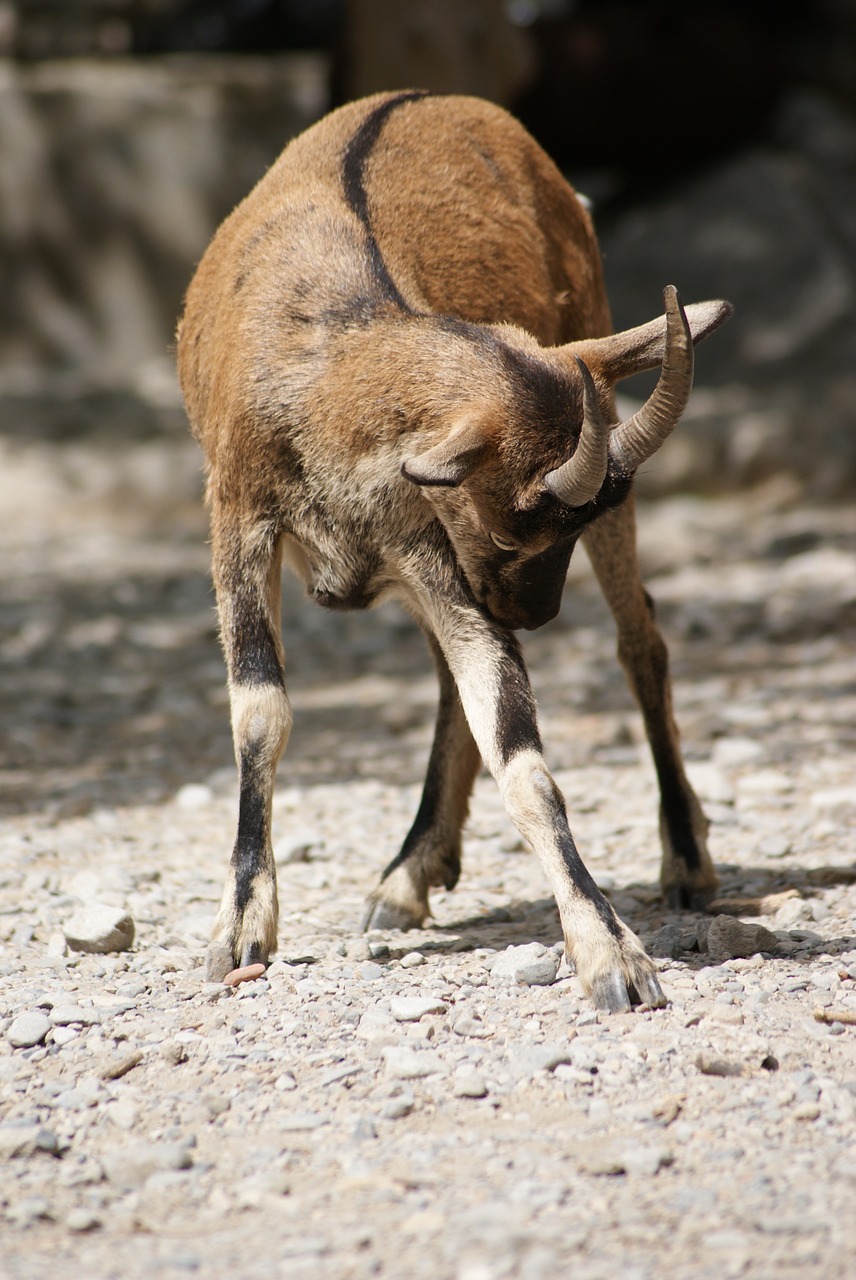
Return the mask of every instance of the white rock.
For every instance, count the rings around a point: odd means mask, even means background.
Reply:
[[[52,1041],[61,1047],[79,1038],[79,1032],[71,1027],[67,1026],[54,1026],[52,1033]]]
[[[69,947],[76,951],[99,954],[128,950],[133,945],[135,934],[134,922],[130,914],[122,908],[99,904],[95,904],[80,911],[63,925],[63,932]]]
[[[426,1015],[445,1013],[447,1007],[443,1001],[426,997],[414,996],[393,997],[390,1002],[390,1011],[394,1019],[398,1022],[416,1022]]]
[[[754,739],[738,736],[724,737],[716,739],[713,745],[712,754],[714,764],[721,767],[731,767],[741,765],[757,759],[762,753],[762,746]]]
[[[753,797],[767,795],[783,795],[792,791],[794,786],[792,779],[780,770],[765,769],[742,776],[737,783],[738,795]]]
[[[792,925],[813,919],[810,902],[800,898],[794,898],[785,902],[775,914],[774,921],[777,929],[789,929]]]
[[[484,1098],[488,1092],[488,1086],[483,1076],[473,1068],[464,1068],[457,1073],[454,1079],[453,1088],[454,1095],[458,1097],[477,1098]]]
[[[127,1190],[141,1187],[152,1174],[165,1170],[182,1170],[192,1167],[192,1156],[188,1147],[176,1143],[161,1142],[157,1143],[136,1143],[124,1144],[104,1154],[102,1161],[105,1176],[111,1184]]]
[[[819,790],[811,794],[810,802],[814,808],[826,811],[853,811],[856,807],[856,786],[844,786]]]
[[[689,779],[700,799],[711,802],[726,805],[733,805],[735,797],[734,788],[718,766],[708,762],[688,762],[686,768]]]
[[[550,985],[556,978],[560,962],[560,958],[556,951],[548,949],[537,943],[524,944],[526,945],[508,947],[506,951],[499,954],[491,968],[492,975],[501,981],[525,985]]]
[[[16,1048],[30,1048],[42,1043],[51,1028],[51,1023],[48,1017],[39,1010],[24,1012],[15,1017],[6,1031],[6,1038],[11,1045]]]
[[[49,1015],[51,1024],[56,1027],[63,1027],[77,1024],[87,1026],[99,1025],[102,1021],[101,1011],[93,1007],[84,1007],[73,1005],[54,1005]]]
[[[307,829],[294,829],[284,838],[278,841],[274,848],[274,859],[277,865],[285,865],[293,863],[311,861],[317,858],[323,850],[324,840],[314,831]]]
[[[205,808],[214,800],[214,794],[210,787],[204,784],[189,783],[181,787],[175,795],[175,804],[184,811],[193,811]]]
[[[355,1035],[360,1039],[372,1042],[382,1042],[397,1038],[400,1034],[397,1024],[390,1014],[371,1005],[362,1015],[355,1031]]]
[[[388,1073],[398,1079],[420,1079],[443,1070],[443,1064],[436,1053],[428,1051],[417,1051],[405,1046],[387,1046],[382,1050]]]

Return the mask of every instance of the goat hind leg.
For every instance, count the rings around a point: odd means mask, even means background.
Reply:
[[[709,824],[685,772],[673,712],[666,646],[654,620],[652,602],[642,586],[637,560],[634,505],[632,495],[622,506],[597,519],[584,533],[585,546],[602,590],[615,619],[618,635],[618,654],[632,692],[642,713],[660,787],[661,885],[666,900],[679,907],[703,906],[713,895],[719,882],[708,851],[706,837]]]
[[[208,953],[208,979],[219,981],[232,966],[267,962],[277,946],[278,901],[271,838],[271,810],[275,770],[291,728],[291,712],[284,684],[280,623],[281,544],[261,529],[248,533],[244,527],[224,528],[223,520],[213,520],[214,575],[228,675],[233,738],[239,773],[238,828],[228,874]]]
[[[435,733],[419,810],[398,855],[386,868],[377,887],[368,898],[363,928],[419,928],[430,913],[428,891],[432,887],[454,888],[460,873],[461,851],[461,829],[467,816],[470,793],[480,762],[480,756],[464,714],[454,680],[436,640],[428,633],[428,639],[438,672],[440,695]]]

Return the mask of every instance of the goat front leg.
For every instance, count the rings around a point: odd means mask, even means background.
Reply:
[[[499,786],[507,812],[521,834],[539,856],[559,908],[566,950],[585,988],[597,1006],[614,1011],[628,1010],[633,1003],[666,1004],[654,965],[636,936],[620,921],[579,857],[568,823],[564,801],[544,762],[532,691],[519,646],[513,636],[472,608],[457,608],[438,620],[437,636],[457,684],[463,708],[483,758]]]
[[[428,888],[439,886],[452,890],[458,881],[461,863],[461,830],[467,816],[471,789],[480,764],[480,756],[462,708],[456,685],[440,647],[430,632],[427,636],[438,672],[440,693],[435,733],[419,809],[399,853],[384,871],[380,882],[368,899],[364,928],[419,928],[430,914]]]
[[[632,495],[623,505],[590,524],[582,538],[602,590],[616,622],[618,637],[618,654],[632,692],[642,713],[660,787],[661,885],[664,896],[674,906],[702,908],[714,894],[719,882],[707,846],[708,821],[686,775],[681,753],[678,730],[673,715],[666,646],[653,618],[653,605],[642,584],[637,561],[634,506]]]
[[[277,948],[278,901],[271,838],[272,794],[277,763],[288,739],[292,718],[284,683],[280,612],[281,588],[281,543],[262,528],[248,528],[244,521],[232,524],[215,508],[212,521],[213,567],[223,646],[227,664],[233,738],[239,774],[238,828],[229,870],[208,953],[208,980],[220,981],[231,967],[267,962]]]

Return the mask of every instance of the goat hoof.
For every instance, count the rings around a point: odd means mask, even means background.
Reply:
[[[664,1007],[667,1001],[657,978],[653,973],[640,972],[635,975],[633,981],[629,981],[620,970],[614,970],[595,979],[591,988],[591,997],[596,1007],[611,1012],[629,1012],[634,1005],[645,1004],[653,1008]]]
[[[267,949],[261,943],[253,943],[245,945],[242,951],[238,967],[243,969],[260,964],[266,968],[269,961],[269,954]]]
[[[664,1008],[668,1002],[657,978],[652,972],[638,975],[631,989],[631,1004],[643,1003],[653,1008]]]
[[[596,1007],[611,1012],[628,1012],[631,1008],[631,1000],[624,977],[620,972],[615,970],[596,979],[591,988],[591,997]]]
[[[367,903],[362,923],[362,931],[366,932],[373,929],[382,930],[399,929],[405,931],[422,926],[422,919],[407,908],[401,905],[388,903],[378,899],[370,898]]]

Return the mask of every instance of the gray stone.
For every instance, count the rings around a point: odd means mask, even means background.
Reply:
[[[457,1016],[452,1026],[453,1032],[462,1037],[477,1039],[483,1039],[490,1038],[494,1032],[476,1015],[471,1016],[465,1013]]]
[[[352,1130],[351,1136],[353,1141],[359,1143],[376,1139],[378,1135],[376,1126],[374,1122],[370,1117],[362,1116],[356,1122]]]
[[[385,1046],[382,1052],[388,1073],[397,1079],[415,1079],[422,1078],[444,1070],[444,1064],[435,1052],[424,1050],[418,1052],[406,1046]]]
[[[463,1068],[456,1073],[453,1084],[453,1092],[455,1096],[460,1097],[480,1099],[488,1095],[488,1086],[482,1074],[473,1068]]]
[[[50,1203],[45,1196],[27,1196],[22,1200],[12,1203],[8,1211],[8,1216],[14,1224],[23,1227],[29,1226],[40,1220],[50,1220],[53,1216],[51,1211]]]
[[[511,946],[498,955],[491,968],[491,975],[500,981],[525,985],[549,985],[555,981],[560,963],[560,958],[556,951],[535,942],[519,946]]]
[[[27,1124],[4,1123],[0,1125],[0,1161],[34,1154],[38,1147],[39,1135],[42,1131],[38,1125],[33,1123]]]
[[[61,1027],[77,1024],[88,1026],[100,1025],[102,1021],[102,1015],[100,1011],[92,1007],[84,1007],[73,1005],[55,1005],[51,1010],[49,1017],[51,1025]]]
[[[413,1094],[408,1090],[398,1094],[385,1103],[381,1111],[381,1116],[386,1119],[400,1119],[410,1114],[414,1108],[415,1102]]]
[[[651,956],[665,958],[677,958],[686,953],[700,950],[696,930],[677,925],[665,925],[652,935],[646,939],[646,948]]]
[[[48,1017],[40,1011],[35,1010],[21,1013],[15,1017],[6,1030],[6,1040],[15,1048],[29,1048],[41,1044],[44,1040],[51,1028],[51,1023]]]
[[[579,1163],[580,1171],[597,1176],[614,1176],[623,1174],[647,1177],[653,1176],[662,1168],[670,1166],[674,1161],[674,1155],[670,1148],[664,1146],[612,1140],[594,1143],[581,1154]]]
[[[702,1051],[696,1056],[695,1065],[702,1074],[720,1077],[738,1077],[743,1075],[743,1068],[742,1064],[731,1059],[723,1057],[709,1051]]]
[[[711,960],[716,962],[739,957],[747,957],[760,952],[775,952],[778,947],[778,940],[773,932],[758,924],[748,924],[725,914],[716,916],[711,922],[707,934],[707,947]]]
[[[99,1073],[102,1080],[109,1081],[120,1079],[126,1075],[143,1060],[143,1052],[139,1049],[134,1049],[113,1055],[99,1068]]]
[[[398,1025],[389,1013],[372,1005],[362,1014],[355,1033],[358,1038],[369,1042],[384,1043],[397,1039],[401,1034]]]
[[[403,996],[392,998],[390,1002],[390,1011],[394,1019],[399,1022],[415,1022],[428,1015],[446,1013],[447,1005],[442,1000],[418,996],[413,997]]]
[[[190,1149],[184,1144],[173,1142],[160,1142],[156,1143],[139,1142],[125,1144],[108,1151],[101,1157],[105,1176],[111,1184],[125,1190],[140,1188],[155,1173],[167,1170],[186,1170],[193,1165]]]
[[[85,1208],[75,1208],[68,1213],[65,1220],[66,1229],[79,1234],[94,1230],[102,1225],[100,1216],[93,1211]]]
[[[527,1046],[512,1050],[509,1055],[509,1067],[513,1076],[518,1079],[529,1077],[540,1071],[553,1071],[558,1065],[570,1065],[573,1061],[571,1046],[567,1042]]]
[[[63,925],[63,932],[69,947],[75,951],[96,954],[105,954],[129,950],[133,944],[135,936],[134,922],[130,914],[124,909],[105,905],[95,904],[79,911]]]
[[[277,1116],[277,1127],[285,1132],[310,1132],[328,1123],[328,1117],[311,1111],[306,1111]]]
[[[274,850],[274,858],[277,865],[286,865],[301,862],[311,861],[323,849],[323,841],[315,832],[307,830],[293,831],[282,840],[277,843]]]

